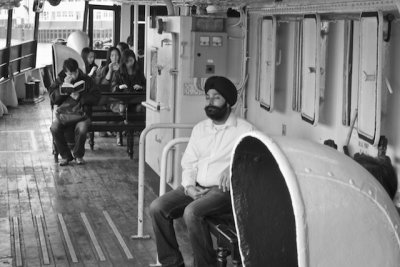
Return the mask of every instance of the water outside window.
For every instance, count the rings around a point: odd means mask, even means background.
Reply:
[[[85,1],[63,1],[57,6],[52,6],[47,2],[46,2],[42,13],[40,13],[40,19],[38,37],[37,61],[36,66],[38,67],[45,65],[52,64],[52,56],[51,45],[54,43],[65,43],[70,33],[78,30],[82,30]]]
[[[93,13],[94,20],[93,21],[93,50],[107,50],[113,45],[114,41],[113,27],[114,15],[114,11],[106,10],[94,10]]]
[[[12,31],[11,38],[11,45],[16,45],[28,41],[32,41],[34,37],[34,28],[35,12],[33,12],[33,0],[23,0],[18,8],[16,6],[13,10]]]
[[[33,40],[34,22],[35,14],[32,10],[33,0],[22,0],[20,6],[13,9],[12,30],[11,45],[15,45],[24,42]],[[0,9],[0,49],[6,46],[7,27],[8,17],[8,9]]]
[[[0,49],[4,48],[6,45],[7,25],[8,10],[4,9],[0,9]]]
[[[62,2],[57,6],[51,6],[47,1],[45,4],[44,9],[40,16],[38,39],[37,62],[38,67],[43,65],[52,64],[52,56],[51,45],[54,43],[62,43],[67,41],[69,35],[73,32],[79,30],[81,31],[83,27],[83,21],[85,1],[77,1],[67,0]],[[113,43],[113,26],[114,14],[112,11],[100,10],[95,10],[94,15],[93,48],[96,50],[107,50]],[[113,5],[111,1],[91,1],[91,4]]]

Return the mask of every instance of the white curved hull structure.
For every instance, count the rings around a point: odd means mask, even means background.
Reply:
[[[371,174],[355,161],[331,148],[320,144],[304,140],[281,137],[271,138],[258,131],[241,136],[233,152],[231,193],[242,258],[244,266],[277,266],[290,266],[357,267],[398,266],[400,262],[399,217],[396,209],[387,193]],[[251,221],[263,220],[264,229],[258,229]],[[279,189],[279,179],[285,179],[281,185],[288,187]],[[285,201],[285,189],[291,198]],[[286,207],[282,203],[291,203],[292,207]],[[293,239],[290,234],[285,236],[285,232],[293,232]],[[273,252],[265,252],[268,247],[272,248]],[[289,253],[291,247],[295,247],[295,252]],[[294,217],[294,223],[290,223],[290,216]],[[288,263],[287,258],[297,258]],[[273,235],[283,235],[277,239]],[[248,152],[246,147],[253,147]],[[261,241],[262,247],[256,244]],[[278,244],[270,244],[271,240]],[[264,250],[261,254],[256,251]],[[255,155],[254,148],[258,150]],[[256,207],[252,203],[258,203]]]

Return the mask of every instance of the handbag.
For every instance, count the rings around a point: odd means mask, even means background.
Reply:
[[[62,125],[66,126],[73,125],[88,118],[86,114],[83,110],[82,106],[80,102],[76,101],[71,98],[69,98],[57,108],[56,112],[56,116]]]

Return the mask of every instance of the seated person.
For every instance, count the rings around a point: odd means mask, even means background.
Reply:
[[[132,35],[131,35],[127,37],[126,45],[127,43],[129,47],[129,49],[134,50],[133,47],[134,49],[134,43],[133,45],[134,39]]]
[[[124,42],[119,42],[116,47],[118,48],[122,56],[122,53],[126,50],[130,49],[128,44]]]
[[[111,92],[111,83],[115,74],[119,69],[120,65],[120,61],[121,55],[119,50],[115,47],[110,47],[107,52],[107,57],[105,63],[98,69],[97,74],[95,81],[101,92]],[[107,96],[102,96],[100,102],[99,100],[99,105],[104,106],[105,110],[109,108],[113,110],[115,109],[119,112],[119,101],[111,101]],[[115,136],[115,134],[111,132],[104,132],[98,134],[102,137]],[[121,144],[120,138],[118,135],[117,140],[117,144]]]
[[[232,213],[231,202],[229,191],[230,186],[229,182],[231,154],[236,139],[241,135],[254,129],[252,125],[243,119],[236,117],[232,111],[232,106],[237,102],[237,91],[233,83],[225,77],[214,76],[207,79],[205,84],[206,102],[205,113],[210,118],[200,122],[194,127],[188,144],[182,159],[182,184],[177,188],[154,200],[149,207],[156,239],[158,258],[162,266],[184,266],[182,255],[179,249],[173,225],[173,220],[182,216],[186,224],[194,256],[194,266],[198,267],[213,266],[217,265],[216,254],[212,245],[212,241],[208,226],[205,222],[205,217],[216,217]]]
[[[109,91],[111,91],[111,81],[112,81],[115,74],[119,69],[119,67],[121,55],[119,51],[116,47],[110,47],[108,51],[107,52],[107,58],[105,63],[98,71],[96,78],[96,83],[100,85],[109,85]]]
[[[141,47],[139,47],[138,52],[138,58],[139,66],[143,73],[145,72],[144,67],[144,49]]]
[[[113,78],[111,87],[113,92],[136,91],[143,91],[145,88],[146,80],[142,71],[141,71],[134,52],[129,49],[125,49],[122,54],[119,70],[115,72],[115,74]],[[111,109],[115,112],[124,113],[126,109],[125,104],[120,104],[118,105],[111,105]],[[132,107],[132,111],[139,112],[143,112],[144,110],[140,103]],[[121,140],[117,139],[117,144],[121,144]]]
[[[86,138],[90,122],[85,106],[90,105],[96,105],[100,98],[100,92],[95,87],[92,79],[85,74],[79,69],[77,61],[69,57],[63,64],[63,70],[59,73],[57,78],[49,88],[49,92],[50,100],[58,107],[56,111],[56,118],[53,122],[50,128],[56,146],[61,157],[60,166],[67,166],[75,157],[77,164],[85,164],[83,158],[85,151],[85,147]],[[61,94],[59,88],[64,83],[75,83],[83,80],[85,84],[84,90],[72,92],[68,95]],[[69,131],[74,133],[75,140],[75,144],[71,152],[67,144],[65,137],[65,133]]]
[[[98,68],[97,64],[95,64],[95,52],[91,49],[88,47],[84,47],[81,52],[81,56],[84,62],[85,62],[86,74],[90,77],[94,77]]]
[[[146,83],[146,79],[143,73],[140,69],[139,63],[136,59],[135,53],[131,50],[127,48],[122,54],[120,66],[119,70],[115,74],[112,81],[112,92],[127,91],[137,91],[144,90]]]

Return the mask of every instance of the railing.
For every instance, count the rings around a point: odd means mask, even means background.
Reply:
[[[35,68],[36,63],[36,59],[37,41],[33,40],[8,47],[0,49],[0,79],[2,78],[7,79],[12,75],[20,73],[28,69]]]
[[[173,139],[167,143],[163,149],[161,157],[160,172],[160,181],[159,196],[162,196],[166,191],[166,186],[167,182],[172,182],[167,180],[167,164],[168,154],[169,152],[175,145],[183,143],[187,143],[189,141],[189,137],[179,137],[181,138],[177,138]]]
[[[147,134],[151,131],[155,129],[189,129],[193,128],[194,124],[187,124],[165,123],[160,123],[158,124],[153,124],[145,128],[142,132],[140,136],[139,147],[139,155],[138,178],[138,230],[137,235],[130,236],[131,238],[138,239],[142,239],[149,238],[149,235],[143,236],[143,228],[144,218],[143,214],[144,198],[144,185],[145,163],[145,142]]]

